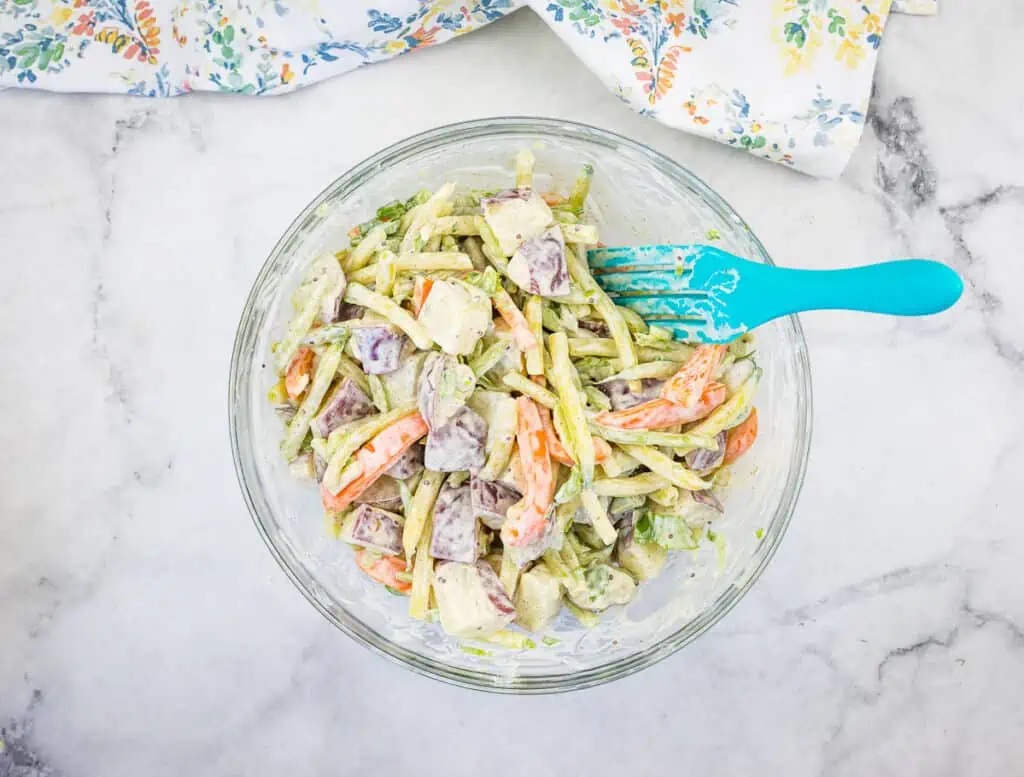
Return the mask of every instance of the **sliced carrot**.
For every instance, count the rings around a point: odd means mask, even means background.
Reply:
[[[563,445],[551,420],[551,411],[544,407],[538,405],[537,409],[540,415],[547,439],[551,458],[566,466],[572,467],[577,463],[570,453]],[[604,440],[592,435],[593,444],[595,453],[595,463],[600,463],[608,459],[613,454],[610,445]],[[531,380],[546,388],[547,382],[543,376],[532,376]]]
[[[726,437],[726,445],[723,464],[729,464],[741,457],[754,443],[758,434],[758,426],[757,411],[754,407],[745,421],[728,431]]]
[[[551,458],[566,466],[571,467],[575,466],[575,461],[558,437],[551,419],[551,411],[539,405],[537,409],[540,415],[548,445]]]
[[[555,486],[553,470],[544,427],[537,405],[527,397],[518,397],[517,402],[518,415],[517,428],[517,442],[526,482],[526,489],[523,499],[508,511],[508,515],[501,532],[503,542],[510,546],[522,546],[540,538],[546,528],[545,517],[553,501]]]
[[[704,417],[725,401],[727,390],[723,383],[711,383],[706,387],[697,404],[691,408],[686,408],[665,399],[652,400],[624,410],[611,412],[606,411],[598,415],[595,420],[598,424],[625,429],[658,429],[698,420]]]
[[[310,347],[300,347],[293,356],[286,369],[285,384],[286,391],[289,397],[294,400],[298,399],[306,389],[311,381],[312,376],[315,353]]]
[[[726,345],[700,345],[677,373],[665,383],[661,390],[661,397],[689,409],[697,405],[714,372],[725,353]]]
[[[417,441],[427,434],[428,426],[418,412],[404,417],[379,433],[356,452],[351,465],[360,468],[359,474],[337,494],[332,494],[326,487],[321,487],[321,493],[324,506],[329,511],[337,512],[344,509],[368,488]]]
[[[541,196],[547,205],[552,206],[562,205],[567,202],[567,198],[561,194],[554,192],[542,192]]]
[[[516,343],[524,353],[539,346],[526,318],[506,291],[501,290],[492,298],[496,308],[504,321],[509,325]]]
[[[397,574],[407,572],[407,564],[401,557],[391,556],[384,556],[364,549],[356,552],[356,562],[360,569],[374,580],[402,593],[408,593],[412,586],[411,582],[398,578]]]
[[[412,302],[413,312],[417,318],[431,290],[434,283],[433,279],[428,278],[424,276],[417,276],[414,287]]]
[[[546,509],[554,498],[554,483],[553,472],[550,461],[550,454],[539,411],[539,406],[532,400],[526,397],[518,397],[517,402],[518,415],[517,424],[517,441],[522,459],[528,491],[533,491],[537,501]]]

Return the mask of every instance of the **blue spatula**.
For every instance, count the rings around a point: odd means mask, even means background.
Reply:
[[[649,323],[671,330],[677,339],[710,343],[725,343],[766,322],[793,313],[823,309],[842,309],[905,316],[918,316],[938,313],[950,307],[962,296],[963,284],[959,276],[948,266],[929,260],[907,259],[854,268],[831,270],[804,270],[776,267],[744,259],[709,245],[656,245],[652,246],[600,248],[588,250],[588,261],[597,282],[617,303],[635,311]]]

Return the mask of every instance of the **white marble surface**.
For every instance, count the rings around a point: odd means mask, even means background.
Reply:
[[[170,102],[10,93],[0,95],[0,545],[0,723],[7,743],[0,775],[134,776],[441,774],[537,775],[698,773],[712,775],[1008,775],[1024,773],[1024,270],[1015,231],[1024,218],[1024,106],[1019,97],[1024,13],[1017,4],[947,0],[936,19],[893,18],[883,49],[871,124],[848,172],[835,182],[814,181],[632,115],[528,11],[456,42],[277,99],[193,97]],[[908,254],[946,259],[966,275],[969,289],[958,309],[933,319],[898,321],[836,313],[804,317],[815,379],[816,427],[807,483],[787,540],[754,591],[712,632],[676,656],[632,678],[576,696],[516,699],[457,690],[414,675],[364,651],[328,625],[287,582],[255,533],[238,492],[227,443],[226,384],[230,344],[248,286],[276,238],[310,196],[350,165],[387,143],[442,122],[496,114],[545,114],[578,119],[630,134],[690,166],[734,204],[780,261],[822,268]],[[492,86],[471,94],[453,90],[430,110],[395,114],[395,96],[471,71]]]

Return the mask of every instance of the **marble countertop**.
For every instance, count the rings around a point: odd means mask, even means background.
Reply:
[[[1009,775],[1024,769],[1024,412],[1024,267],[1013,234],[1024,218],[1024,106],[1019,97],[1024,17],[1013,3],[992,4],[983,23],[970,2],[949,0],[936,19],[893,18],[882,52],[869,129],[841,180],[816,181],[638,117],[617,101],[529,11],[457,41],[275,99],[196,96],[162,103],[111,97],[0,94],[0,443],[0,681],[1,775],[133,776],[430,774],[475,775],[663,774],[680,769],[712,775]],[[563,697],[505,698],[459,690],[411,674],[348,641],[303,600],[265,550],[240,498],[227,443],[226,382],[231,341],[248,287],[272,245],[310,196],[352,164],[392,141],[443,122],[499,114],[540,114],[578,119],[631,135],[691,167],[732,203],[781,262],[810,268],[857,264],[892,256],[929,256],[950,262],[968,281],[964,301],[950,313],[922,321],[823,313],[804,317],[815,381],[816,426],[806,486],[786,541],[759,584],[717,628],[669,660],[613,685]],[[456,68],[473,71],[494,85],[400,116],[392,112],[394,88],[421,91]]]

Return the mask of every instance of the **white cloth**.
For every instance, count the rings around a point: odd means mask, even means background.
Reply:
[[[281,92],[458,36],[527,5],[539,14],[616,95],[642,113],[674,127],[725,143],[816,176],[839,175],[861,136],[876,59],[891,0],[366,0],[171,0],[0,0],[0,86],[81,92],[118,92],[154,98],[207,90],[263,95]],[[913,13],[934,13],[936,0],[897,0],[896,6]]]

